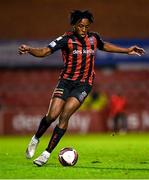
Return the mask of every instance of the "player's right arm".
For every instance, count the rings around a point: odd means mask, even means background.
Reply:
[[[68,37],[67,34],[63,34],[65,35],[60,36],[54,40],[49,43],[47,47],[40,48],[36,48],[26,45],[24,45],[24,44],[19,47],[19,53],[20,55],[29,53],[30,54],[36,57],[44,57],[49,55],[60,49],[68,47],[67,46]]]
[[[19,49],[19,53],[20,55],[29,53],[30,54],[36,57],[43,57],[47,56],[51,54],[51,48],[50,47],[36,48],[26,45],[25,46],[24,44],[20,46]]]

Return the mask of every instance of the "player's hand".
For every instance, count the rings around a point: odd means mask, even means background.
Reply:
[[[22,45],[18,48],[19,52],[20,55],[25,54],[29,52],[30,48],[29,46],[22,44],[24,45]]]
[[[128,48],[128,54],[131,55],[136,55],[141,56],[141,55],[145,54],[145,50],[144,49],[137,46],[130,46],[132,47]]]

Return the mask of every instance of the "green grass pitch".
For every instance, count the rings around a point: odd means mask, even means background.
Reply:
[[[119,135],[111,136],[111,134],[103,134],[81,135],[72,135],[66,134],[51,155],[50,159],[46,165],[42,167],[38,167],[32,163],[32,158],[31,160],[25,159],[25,152],[27,144],[30,140],[31,136],[19,137],[0,137],[0,179],[66,179],[105,179],[109,178],[116,179],[114,178],[122,179],[142,179],[149,178],[149,134],[136,133],[136,134]],[[59,163],[57,155],[58,155],[59,149],[70,146],[76,149],[79,155],[78,163],[73,167],[64,167]],[[35,158],[43,151],[46,146],[50,137],[47,136],[42,137],[36,153]]]

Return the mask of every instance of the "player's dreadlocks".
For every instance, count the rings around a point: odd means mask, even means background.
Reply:
[[[71,12],[70,15],[70,24],[73,25],[74,25],[79,21],[84,18],[86,18],[91,22],[89,23],[93,23],[94,18],[93,17],[92,13],[87,10],[83,11],[77,10],[75,10]]]

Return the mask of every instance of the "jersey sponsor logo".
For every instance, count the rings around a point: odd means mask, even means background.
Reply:
[[[83,53],[86,54],[94,54],[95,52],[95,51],[91,49],[87,50],[83,49]]]
[[[73,54],[82,54],[82,50],[73,50]]]
[[[53,41],[49,44],[51,47],[55,47],[56,45],[55,41]]]
[[[81,50],[73,50],[73,54],[94,54],[96,52],[94,50],[90,49],[87,50],[85,49]]]

